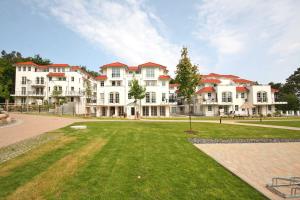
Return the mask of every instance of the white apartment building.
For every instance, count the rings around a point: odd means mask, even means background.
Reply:
[[[258,85],[254,82],[249,80],[243,79],[237,76],[231,75],[226,75],[211,73],[210,74],[201,76],[201,81],[198,86],[196,94],[193,101],[192,110],[194,115],[210,116],[229,115],[239,115],[243,116],[248,115],[266,115],[275,113],[275,104],[286,104],[286,102],[278,102],[276,94],[278,91],[272,88],[268,85]],[[187,114],[189,109],[187,104],[179,101],[178,104],[177,113],[182,114]],[[174,95],[175,95],[177,89],[175,86],[172,90]]]
[[[93,87],[92,89],[96,91],[96,84],[90,75],[83,71],[80,67],[76,66],[70,66],[67,64],[58,64],[42,65],[38,65],[32,62],[22,62],[16,63],[15,94],[11,95],[15,97],[15,104],[19,105],[24,104],[36,104],[53,103],[56,101],[52,95],[54,89],[55,89],[61,92],[61,97],[65,98],[66,102],[71,102],[74,107],[74,112],[78,114],[83,114],[87,111],[85,109],[86,101],[86,97],[85,93],[86,87],[86,80],[90,80]]]
[[[160,116],[165,117],[169,116],[170,111],[169,96],[169,82],[170,78],[166,67],[155,63],[150,62],[135,66],[128,66],[125,64],[117,62],[104,65],[100,68],[101,75],[97,77],[93,77],[77,66],[70,66],[67,64],[38,65],[32,62],[22,62],[16,64],[15,94],[11,95],[15,97],[15,105],[26,104],[53,103],[56,101],[53,96],[53,89],[61,91],[61,97],[65,98],[66,102],[71,102],[76,114],[89,114],[93,113],[97,116],[126,116],[130,117],[134,116],[137,110],[143,117],[152,117]],[[128,95],[132,79],[137,79],[141,85],[146,86],[146,96],[135,106],[134,99]],[[87,97],[87,82],[91,84],[92,92],[91,97]]]
[[[168,71],[166,67],[155,63],[150,62],[135,66],[129,66],[120,62],[116,62],[101,66],[100,71],[102,75],[96,77],[98,87],[97,92],[97,102],[93,104],[96,108],[97,116],[121,116],[125,114],[128,117],[134,117],[136,112],[140,113],[144,117],[158,117],[160,116],[165,117],[169,116],[170,111],[169,96],[169,84],[170,76],[168,75]],[[129,94],[132,79],[138,80],[139,84],[146,87],[146,94],[145,98],[135,104],[134,105],[134,100]]]

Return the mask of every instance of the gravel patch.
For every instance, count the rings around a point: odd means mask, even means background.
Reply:
[[[275,139],[271,139],[273,138],[267,139],[211,139],[193,138],[189,138],[188,141],[194,144],[207,144],[228,143],[228,144],[233,143],[279,143],[296,142],[300,142],[300,139],[279,139],[281,138]]]
[[[45,134],[30,138],[17,143],[12,144],[8,146],[1,148],[0,149],[0,164],[11,159],[16,157],[29,151],[37,147],[50,141],[55,139],[58,136],[53,135]]]

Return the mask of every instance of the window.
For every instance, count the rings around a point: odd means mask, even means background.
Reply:
[[[165,86],[166,84],[166,82],[164,81],[162,81],[162,86]]]
[[[74,77],[71,77],[71,81],[74,82]]]
[[[222,92],[222,102],[232,102],[232,92]]]
[[[146,77],[151,77],[151,78],[155,76],[154,70],[156,69],[153,68],[147,68],[146,71]]]
[[[115,93],[115,103],[119,103],[119,93]]]
[[[121,86],[121,81],[117,81],[117,86]]]
[[[101,81],[100,84],[101,87],[104,87],[104,81]]]
[[[60,72],[61,70],[61,68],[58,68],[57,71]]]
[[[166,93],[162,93],[162,101],[165,101],[166,99]]]
[[[128,94],[128,99],[131,99],[132,98],[129,92]]]
[[[211,93],[207,93],[209,99],[210,97],[211,99]]]
[[[270,105],[268,105],[268,111],[272,111],[272,106]]]
[[[65,68],[62,68],[62,72],[65,72]]]
[[[41,77],[41,84],[44,84],[44,77]]]
[[[104,93],[100,93],[100,103],[104,103]]]
[[[18,67],[18,71],[21,71],[21,67]]]
[[[124,114],[124,107],[119,107],[118,111],[119,113],[118,112],[119,116],[125,115]]]
[[[56,68],[53,68],[53,71],[56,72]]]
[[[261,91],[262,92],[257,92],[257,102],[264,103],[262,102],[267,102],[267,92]]]
[[[31,67],[28,67],[28,71],[31,71]]]
[[[20,82],[24,85],[25,83],[26,85],[27,79],[26,77],[22,77],[22,82]]]
[[[252,114],[255,115],[256,113],[256,109],[254,108],[252,108]]]
[[[145,81],[146,86],[156,86],[156,81]]]
[[[116,81],[112,81],[112,86],[116,86]]]
[[[208,107],[208,111],[212,111],[212,106],[209,105]]]
[[[26,71],[26,67],[23,67],[23,71]]]
[[[72,102],[74,102],[74,97],[71,97],[70,100]]]
[[[156,103],[156,94],[157,93],[153,92],[151,94],[151,101],[152,103]]]
[[[63,79],[60,77],[57,79],[60,81]]]
[[[245,93],[241,93],[241,98],[245,98]]]
[[[59,87],[59,91],[62,91],[62,87],[60,85]]]
[[[21,93],[22,95],[26,95],[26,87],[22,87],[21,89]]]
[[[73,92],[74,91],[74,87],[71,87],[71,91]]]
[[[151,116],[157,116],[157,107],[156,106],[152,106],[151,109]]]
[[[26,102],[26,98],[22,97],[21,100],[21,104],[25,104]]]
[[[110,93],[109,96],[109,103],[113,103],[114,101],[114,97],[113,93]]]
[[[146,103],[150,103],[150,93],[148,91],[145,96],[146,96]]]
[[[52,77],[49,77],[49,81],[52,81]]]
[[[235,111],[239,111],[239,106],[237,105],[235,105]]]
[[[147,106],[143,106],[143,116],[149,116],[149,107]]]
[[[165,116],[166,114],[166,110],[164,106],[161,106],[160,109],[160,116]]]
[[[36,77],[36,84],[40,84],[40,78],[38,77]]]
[[[120,68],[112,68],[112,77],[120,77]]]

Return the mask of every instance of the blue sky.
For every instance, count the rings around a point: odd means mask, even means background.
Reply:
[[[157,62],[168,67],[172,76],[178,62],[182,46],[188,46],[192,62],[199,65],[200,72],[204,74],[212,72],[217,73],[233,74],[262,83],[267,83],[271,81],[284,81],[300,64],[300,0],[205,0],[201,1],[191,0],[182,1],[178,0],[125,0],[119,1],[95,0],[0,0],[0,48],[9,51],[16,50],[26,56],[38,54],[56,63],[67,63],[71,65],[84,65],[93,70],[98,70],[101,65],[119,60],[129,65],[135,65],[149,61]]]

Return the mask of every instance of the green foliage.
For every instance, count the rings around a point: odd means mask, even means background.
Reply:
[[[51,95],[53,99],[54,98],[56,102],[56,103],[60,103],[61,102],[60,99],[64,97],[60,96],[62,95],[62,91],[57,89],[59,88],[57,86],[55,87],[54,88]]]
[[[137,100],[143,99],[145,96],[146,88],[140,85],[139,86],[138,80],[134,79],[133,79],[131,83],[131,86],[129,91],[129,95],[133,97],[135,101],[136,104]]]
[[[12,97],[9,95],[14,93],[15,85],[15,69],[14,64],[18,62],[22,62],[31,61],[42,65],[50,64],[50,62],[48,59],[44,59],[38,55],[36,55],[33,57],[23,57],[20,52],[12,51],[11,53],[7,53],[5,50],[1,51],[0,62],[0,103],[5,101],[3,100],[8,100]]]
[[[195,91],[198,84],[199,84],[200,78],[198,71],[198,67],[196,65],[192,65],[189,58],[188,57],[188,52],[187,48],[183,48],[181,54],[181,58],[178,65],[177,65],[175,74],[176,74],[175,82],[179,84],[178,91],[178,95],[182,97],[190,103],[191,103],[193,95],[195,94]]]
[[[278,109],[285,111],[290,110],[299,110],[300,106],[300,103],[298,97],[297,98],[296,94],[292,93],[281,93],[279,97],[280,101],[285,101],[289,104],[277,105]]]
[[[87,97],[87,102],[89,103],[92,96],[92,88],[90,80],[86,79],[88,80],[85,80],[85,86],[86,90],[85,88],[85,93]]]
[[[80,66],[82,70],[91,75],[94,77],[101,75],[99,73],[99,72],[94,71],[90,70],[87,69],[86,66]]]

